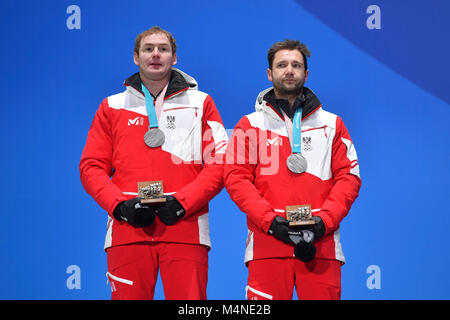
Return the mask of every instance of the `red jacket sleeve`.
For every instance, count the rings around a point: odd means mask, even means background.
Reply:
[[[113,173],[112,160],[112,150],[111,128],[109,116],[109,108],[107,99],[104,99],[96,113],[88,134],[86,144],[84,148],[79,166],[81,181],[87,193],[91,195],[98,204],[112,216],[112,212],[118,203],[128,198],[122,194],[120,189],[110,180]]]
[[[201,171],[195,179],[173,195],[180,203],[186,211],[186,215],[195,212],[204,206],[216,195],[223,189],[223,167],[225,150],[228,142],[228,138],[219,113],[212,98],[208,95],[204,102],[202,122],[202,146],[203,166]]]
[[[324,222],[327,234],[336,230],[343,219],[348,213],[353,203],[358,196],[361,183],[358,160],[355,148],[347,130],[341,118],[337,117],[336,124],[336,132],[332,148],[332,158],[331,163],[333,179],[333,186],[328,196],[322,205],[321,210],[318,214]]]
[[[247,118],[243,117],[236,126],[231,137],[227,148],[226,159],[226,163],[224,169],[224,180],[225,186],[231,198],[237,205],[241,211],[245,213],[250,220],[264,232],[267,232],[276,214],[268,201],[262,197],[253,182],[255,178],[256,161],[251,160],[249,155],[256,154],[260,154],[258,149],[255,153],[253,148],[258,148],[258,142],[255,134],[248,134],[248,129],[255,130],[250,124]]]

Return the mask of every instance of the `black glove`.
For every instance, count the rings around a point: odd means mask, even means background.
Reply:
[[[135,227],[147,227],[153,224],[155,217],[154,208],[149,207],[140,205],[140,198],[135,198],[120,202],[113,211],[113,215],[117,220],[121,221],[125,221],[131,225]]]
[[[315,224],[311,225],[300,226],[296,226],[297,230],[299,229],[302,230],[308,230],[314,233],[314,240],[318,240],[320,238],[325,234],[325,226],[323,220],[318,216],[313,216],[312,219],[313,220],[315,221]]]
[[[166,202],[164,206],[156,208],[155,212],[159,217],[162,222],[167,225],[173,225],[181,218],[186,214],[185,210],[175,197],[169,195],[165,197],[167,198]]]
[[[293,243],[295,243],[294,252],[295,257],[304,262],[311,261],[314,257],[316,252],[316,248],[313,243],[315,237],[313,231],[308,230],[289,229],[289,236]]]
[[[313,216],[312,218],[315,222],[315,224],[311,226],[310,227],[308,230],[312,231],[314,234],[314,239],[317,240],[322,237],[325,233],[325,226],[323,220],[318,216]]]
[[[291,239],[289,235],[289,221],[281,216],[277,215],[271,224],[271,225],[268,231],[269,234],[274,236],[277,239],[284,242],[285,243],[291,245],[295,245],[295,244]]]

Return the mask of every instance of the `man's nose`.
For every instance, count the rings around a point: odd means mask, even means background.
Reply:
[[[160,57],[160,52],[156,46],[152,52],[152,56],[155,57]]]
[[[286,69],[286,73],[291,74],[295,73],[294,72],[294,68],[290,65],[288,65]]]

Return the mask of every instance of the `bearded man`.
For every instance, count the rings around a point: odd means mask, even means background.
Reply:
[[[243,117],[236,126],[228,144],[224,174],[225,186],[232,199],[247,216],[248,235],[245,256],[245,263],[249,272],[246,290],[248,299],[292,299],[294,287],[300,299],[341,299],[341,267],[345,261],[340,241],[339,224],[348,213],[359,192],[361,183],[357,156],[353,143],[341,118],[324,110],[318,98],[311,90],[304,86],[309,74],[307,63],[310,52],[306,45],[294,40],[286,40],[274,44],[268,51],[268,78],[274,85],[259,94],[256,101],[256,111]],[[287,218],[287,207],[302,206],[308,208],[310,217],[305,226],[294,226]]]

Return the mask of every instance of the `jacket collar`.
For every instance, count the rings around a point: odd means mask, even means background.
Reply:
[[[301,107],[303,108],[302,115],[302,119],[306,118],[319,108],[321,104],[317,96],[313,92],[313,91],[306,87],[303,87],[303,92],[297,99],[294,105],[294,109],[291,111],[289,110],[288,101],[281,99],[276,99],[274,92],[273,87],[266,89],[259,94],[256,103],[256,110],[263,109],[267,110],[266,108],[268,107],[279,117],[284,120],[281,110],[282,110],[291,118],[292,118],[297,108]]]
[[[176,69],[177,68],[172,68],[169,83],[164,99],[172,96],[189,89],[197,89],[198,85],[195,79],[180,70]],[[124,85],[132,88],[144,95],[141,88],[142,81],[140,77],[139,72],[138,72],[127,78],[124,82]]]

